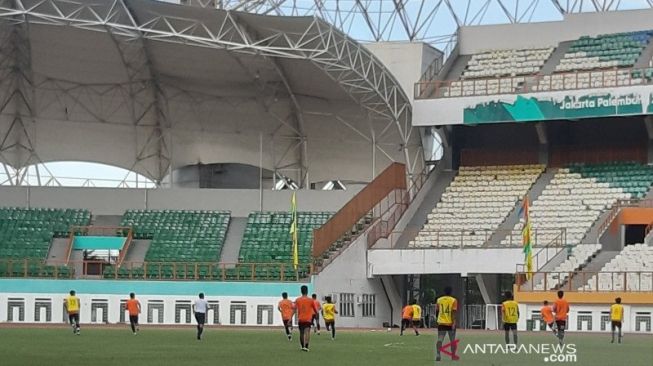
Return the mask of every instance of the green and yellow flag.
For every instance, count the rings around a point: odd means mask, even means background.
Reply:
[[[298,227],[297,229],[298,223],[297,214],[296,199],[296,195],[293,191],[291,201],[291,208],[292,220],[290,230],[291,237],[292,243],[292,250],[293,266],[296,272],[298,267],[299,262],[298,253]]]
[[[523,202],[522,206],[519,213],[524,221],[524,225],[522,231],[523,251],[525,255],[526,273],[527,280],[528,279],[532,278],[533,272],[532,249],[531,231],[532,229],[529,212],[529,203],[528,196],[525,196]]]

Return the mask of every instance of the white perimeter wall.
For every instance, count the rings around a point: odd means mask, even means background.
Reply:
[[[610,304],[600,305],[578,304],[571,304],[567,327],[571,331],[582,331],[603,332],[610,333],[611,330],[609,321],[602,320],[602,317],[609,316],[609,310]],[[652,333],[653,305],[632,305],[624,304],[624,315],[623,332],[642,333]],[[539,317],[541,304],[520,304],[520,318],[518,325],[518,330],[526,330],[526,319],[536,319],[535,329],[539,332],[540,322]],[[580,316],[591,317],[587,320],[583,319],[579,325],[578,321]],[[573,335],[565,340],[574,343]],[[605,322],[602,329],[602,322]],[[646,324],[648,318],[648,327]]]
[[[292,191],[263,191],[263,199],[261,203],[259,190],[197,189],[156,189],[152,190],[140,189],[30,187],[0,187],[0,207],[81,208],[90,210],[94,215],[121,215],[128,209],[178,209],[201,210],[230,210],[235,217],[245,217],[253,211],[259,210],[262,202],[262,210],[275,211],[289,211]],[[360,186],[343,191],[328,191],[306,190],[296,191],[298,211],[337,211],[359,191]]]
[[[65,295],[59,294],[24,294],[0,293],[0,322],[33,323],[64,323],[68,321],[64,314],[63,301]],[[219,324],[223,325],[244,325],[253,326],[257,325],[266,326],[273,325],[282,326],[280,314],[277,309],[278,297],[234,296],[207,296],[206,300],[211,304],[218,302]],[[176,307],[178,303],[191,303],[198,297],[194,296],[145,295],[136,297],[141,302],[142,312],[138,320],[142,324],[196,324],[192,313],[189,322],[186,321],[186,310],[182,310],[179,319],[176,318]],[[126,296],[96,294],[90,295],[78,294],[81,302],[80,321],[84,324],[104,324],[102,310],[95,310],[95,321],[92,315],[92,304],[107,303],[107,323],[111,324],[120,323],[121,300],[127,300]],[[39,321],[35,321],[35,302],[38,300],[51,304],[51,319],[47,320],[44,310],[40,310],[41,316]],[[158,302],[163,302],[163,322],[159,322],[159,310],[152,310],[152,319],[148,322],[148,309]],[[268,322],[267,310],[262,312],[263,316],[258,320],[258,306],[272,306],[272,323]],[[237,309],[235,319],[230,318],[232,307],[243,306],[240,304],[245,304],[245,322],[241,322],[241,316],[242,310]],[[10,308],[9,301],[16,303],[22,303],[24,311],[22,321],[20,317],[18,307]],[[210,310],[207,317],[207,324],[218,324],[214,322],[214,310]],[[13,320],[9,320],[9,311],[11,311]],[[125,318],[128,324],[129,318],[126,313]]]
[[[624,32],[653,29],[653,10],[648,9],[644,10],[632,10],[624,11],[569,14],[565,16],[563,21],[532,23],[492,25],[460,27],[458,40],[460,47],[460,54],[471,54],[493,49],[505,49],[556,46],[559,42],[573,40],[585,35],[594,36],[601,34]]]
[[[379,249],[369,250],[367,259],[370,276],[402,274],[426,274],[455,273],[465,277],[469,273],[505,273],[514,274],[516,270],[516,264],[524,264],[524,255],[521,248],[508,248],[504,249]],[[551,248],[549,258],[558,253],[559,248]]]

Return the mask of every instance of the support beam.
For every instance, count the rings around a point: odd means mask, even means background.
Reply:
[[[276,58],[264,56],[264,59],[269,63],[281,80],[285,91],[289,97],[290,105],[289,105],[292,115],[298,143],[300,144],[297,149],[297,154],[299,158],[296,166],[299,170],[299,184],[300,188],[310,188],[310,184],[308,181],[308,176],[309,168],[307,156],[307,137],[305,131],[304,113],[302,108],[289,80],[283,66]],[[251,43],[256,43],[263,38],[234,12],[227,15],[232,17],[247,40]],[[257,77],[255,81],[259,81]]]
[[[536,132],[537,132],[538,140],[541,145],[545,145],[548,144],[547,128],[545,122],[539,122],[535,124]]]
[[[0,63],[4,66],[0,70],[0,87],[2,98],[0,102],[0,161],[13,166],[15,170],[14,178],[9,177],[9,183],[15,185],[26,184],[25,178],[30,165],[37,164],[41,162],[36,152],[31,132],[28,127],[34,116],[34,101],[31,50],[29,35],[29,23],[25,21],[25,15],[14,15],[12,21],[0,21],[1,30],[0,49]],[[20,8],[21,4],[15,4]]]
[[[118,33],[116,29],[107,27],[107,32],[115,42],[129,79],[132,117],[136,134],[136,155],[134,165],[131,170],[135,170],[137,165],[143,165],[144,170],[148,172],[148,176],[154,180],[160,186],[165,176],[171,173],[170,137],[166,135],[166,131],[171,127],[169,122],[167,100],[162,88],[159,76],[154,66],[153,60],[142,32],[136,30],[135,37],[126,36]],[[131,0],[119,0],[115,5],[116,11],[124,12],[123,16],[136,28],[139,23],[136,15],[132,9]]]

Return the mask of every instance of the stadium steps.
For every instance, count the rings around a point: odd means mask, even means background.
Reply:
[[[506,218],[499,226],[484,245],[485,246],[500,246],[502,241],[507,237],[519,221],[519,210],[523,201],[519,200],[513,209],[506,217]],[[531,203],[538,199],[541,194],[554,177],[556,171],[548,169],[540,175],[527,193]]]
[[[645,195],[644,200],[653,199],[653,184],[649,189]]]
[[[62,262],[67,260],[68,251],[69,245],[69,238],[54,238],[51,243],[46,261],[46,264],[51,265],[62,265]]]
[[[83,251],[81,250],[73,250],[71,253],[70,259],[71,263],[69,267],[74,270],[75,276],[75,278],[78,278],[83,277],[84,269],[84,265],[83,260],[84,262]]]
[[[131,263],[135,267],[141,267],[144,260],[147,252],[151,244],[151,240],[139,239],[137,240],[132,240],[131,244],[125,257],[123,263],[127,264]]]
[[[398,240],[395,247],[398,248],[407,248],[411,239],[413,241],[426,222],[428,216],[440,201],[442,195],[448,186],[450,186],[457,173],[451,170],[443,170],[439,172],[433,172],[432,175],[435,176],[435,181],[420,203],[419,206],[409,221]]]
[[[584,286],[593,274],[598,272],[620,252],[618,251],[601,251],[593,257],[591,257],[588,263],[578,271],[573,274],[571,278],[567,279],[564,283],[564,288],[569,288],[569,281],[571,281],[571,289],[574,291],[580,287]],[[587,273],[584,277],[583,273]]]
[[[652,230],[645,236],[644,241],[644,243],[650,246],[653,246],[653,230]]]
[[[581,244],[595,244],[599,242],[599,237],[603,234],[599,231],[606,220],[611,219],[611,215],[612,211],[610,210],[606,210],[601,213],[596,221],[595,221],[581,241]]]
[[[456,58],[456,60],[449,70],[447,74],[443,80],[459,80],[461,77],[469,61],[472,57],[472,55],[461,55]]]
[[[220,260],[221,263],[237,263],[239,259],[239,255],[240,249],[248,219],[247,217],[232,217],[229,224],[224,244],[222,250]]]
[[[93,215],[91,221],[91,225],[96,226],[121,226],[122,215]]]
[[[646,68],[651,67],[651,61],[653,58],[653,41],[649,41],[648,45],[643,49],[640,55],[640,56],[633,66],[633,67],[637,69],[640,68]]]
[[[565,42],[560,42],[549,58],[540,70],[539,75],[551,75],[555,69],[569,49],[573,42],[574,41],[567,41]]]

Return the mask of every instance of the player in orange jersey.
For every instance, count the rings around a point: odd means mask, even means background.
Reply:
[[[314,309],[315,313],[314,318],[314,323],[315,329],[314,327],[314,332],[320,335],[320,320],[321,304],[319,300],[318,301],[317,296],[315,293],[311,295],[314,302]]]
[[[559,340],[559,344],[562,345],[564,342],[564,334],[566,327],[568,314],[570,309],[569,304],[564,298],[564,293],[561,289],[557,293],[558,299],[556,299],[553,307],[553,311],[555,314],[555,319],[557,330],[557,335]]]
[[[541,317],[542,319],[552,331],[554,335],[556,335],[556,331],[552,309],[547,300],[545,300],[544,299],[542,308],[540,310]]]
[[[414,310],[412,304],[411,306],[412,301],[408,304],[403,307],[402,312],[402,318],[401,325],[400,336],[403,336],[404,330],[412,326],[413,314]]]
[[[139,321],[138,319],[141,312],[141,305],[139,301],[135,298],[135,294],[133,292],[129,294],[130,298],[126,302],[126,308],[129,314],[130,325],[133,333],[135,336],[139,330]]]
[[[281,314],[282,319],[285,330],[286,335],[289,341],[292,340],[292,318],[294,314],[294,306],[291,300],[288,299],[288,295],[285,291],[282,294],[282,300],[278,304],[278,309]]]
[[[301,297],[298,297],[295,301],[295,307],[296,309],[300,334],[300,343],[302,351],[308,352],[309,350],[310,332],[315,310],[315,305],[313,299],[308,296],[308,287],[305,285],[301,285]]]

